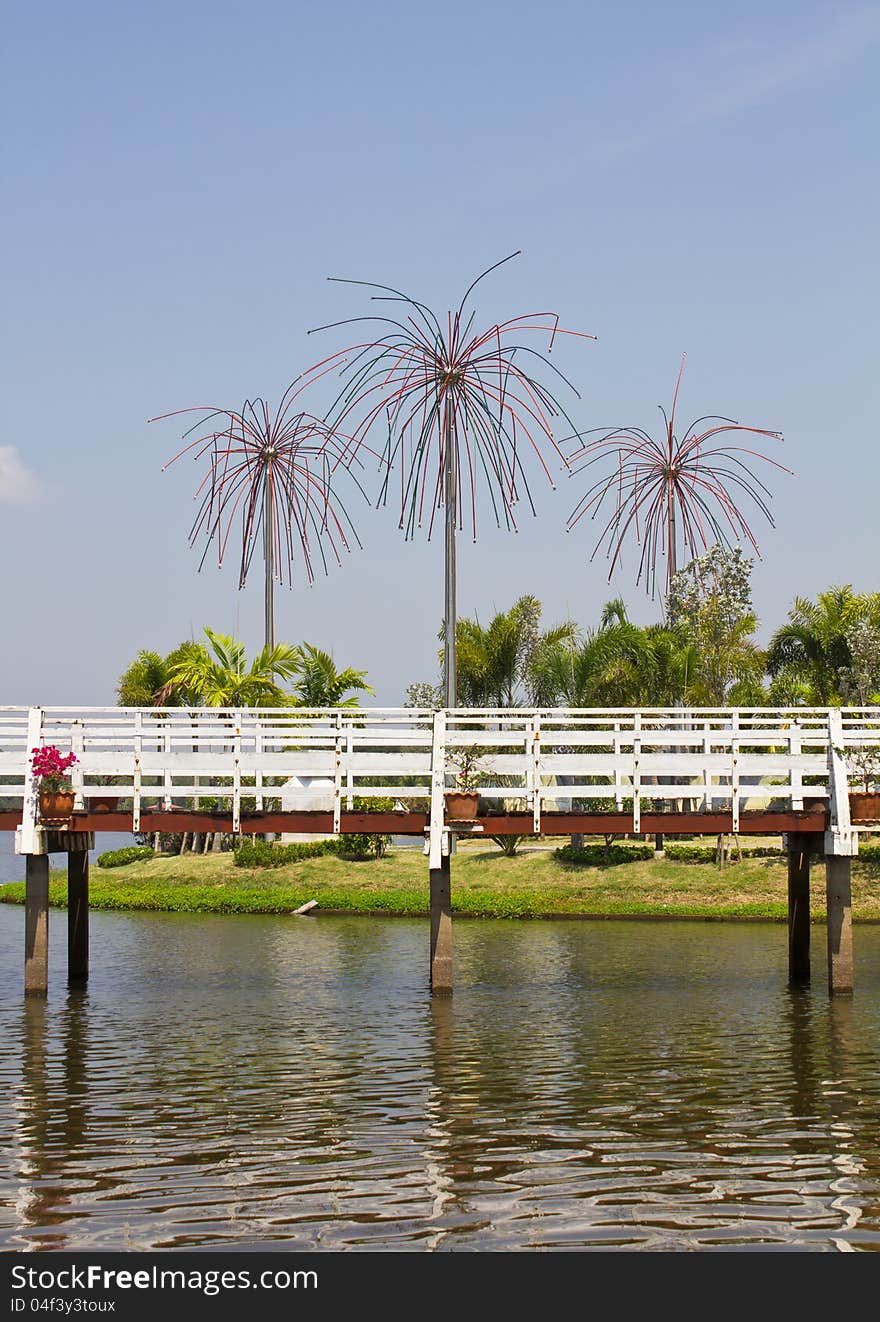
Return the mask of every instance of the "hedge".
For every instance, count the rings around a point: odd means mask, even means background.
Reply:
[[[135,845],[126,847],[116,850],[104,852],[97,857],[96,861],[97,865],[103,868],[110,868],[122,866],[135,862],[154,858],[154,851],[152,847]]]
[[[702,863],[715,862],[717,855],[716,846],[703,846],[667,844],[664,848],[665,857],[671,861]],[[741,848],[740,852],[743,858],[773,858],[783,856],[785,852],[780,846],[747,846]]]
[[[335,855],[347,861],[367,861],[377,857],[382,837],[363,835],[349,835],[316,842],[296,842],[281,844],[258,840],[241,841],[234,849],[234,866],[245,868],[278,868],[307,859],[327,855]]]
[[[654,859],[654,850],[652,846],[643,845],[627,846],[616,844],[600,844],[596,843],[577,848],[569,844],[553,851],[560,862],[578,866],[602,866],[623,864]]]

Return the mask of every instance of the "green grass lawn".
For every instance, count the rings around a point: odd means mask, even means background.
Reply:
[[[518,856],[506,859],[493,844],[464,842],[452,862],[453,911],[459,915],[526,918],[570,915],[785,919],[787,909],[787,873],[784,859],[747,859],[720,869],[713,865],[654,859],[605,867],[565,866],[550,849],[528,844]],[[425,915],[428,910],[428,862],[420,849],[392,849],[385,858],[357,864],[326,855],[271,869],[234,867],[232,853],[157,857],[111,869],[91,867],[90,902],[94,909],[138,909],[186,912],[289,913],[307,901],[316,900],[321,912]],[[853,862],[853,921],[880,921],[880,864]],[[812,868],[812,920],[824,921],[824,869],[819,859]],[[50,902],[61,907],[66,903],[66,873],[51,873]],[[23,903],[23,883],[0,888],[0,902]]]

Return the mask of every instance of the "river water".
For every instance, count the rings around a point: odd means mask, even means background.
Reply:
[[[432,1250],[877,1250],[880,1246],[880,928],[856,927],[856,996],[830,1000],[825,986],[824,929],[815,929],[813,986],[793,991],[786,986],[785,928],[780,925],[570,921],[456,923],[456,996],[432,1002],[426,987],[428,933],[426,921],[330,917],[204,917],[93,913],[92,976],[86,992],[65,987],[65,917],[52,912],[49,1001],[25,1003],[22,993],[23,912],[0,905],[0,1246],[7,1250],[313,1249]]]

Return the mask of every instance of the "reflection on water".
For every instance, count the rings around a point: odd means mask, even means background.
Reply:
[[[456,927],[456,995],[432,1002],[426,991],[428,924],[411,920],[231,918],[93,914],[93,975],[87,990],[64,987],[64,921],[54,914],[49,1002],[25,1002],[21,994],[22,913],[0,906],[0,1246],[9,1249],[169,1249],[195,1246],[310,1249],[719,1249],[878,1250],[880,1239],[880,929],[857,928],[856,996],[829,1001],[820,960],[811,987],[787,988],[785,929],[774,925],[461,922]]]

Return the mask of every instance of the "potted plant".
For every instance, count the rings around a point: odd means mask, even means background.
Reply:
[[[64,754],[54,745],[31,749],[31,769],[39,790],[39,806],[41,820],[48,823],[68,821],[73,813],[75,795],[68,771],[78,760],[74,753]]]
[[[474,745],[447,751],[447,775],[452,777],[454,787],[446,791],[444,795],[447,821],[468,821],[476,819],[480,800],[480,795],[477,787],[484,781],[484,774],[479,768],[479,763],[486,750]]]
[[[118,796],[107,794],[91,796],[88,801],[89,812],[98,813],[108,813],[116,810],[119,803]],[[94,779],[96,785],[103,787],[113,786],[118,782],[116,777],[104,775],[98,775]]]
[[[851,822],[880,822],[880,745],[864,745],[842,751],[847,765],[847,773],[854,773],[860,782],[860,789],[850,789],[848,794]]]

